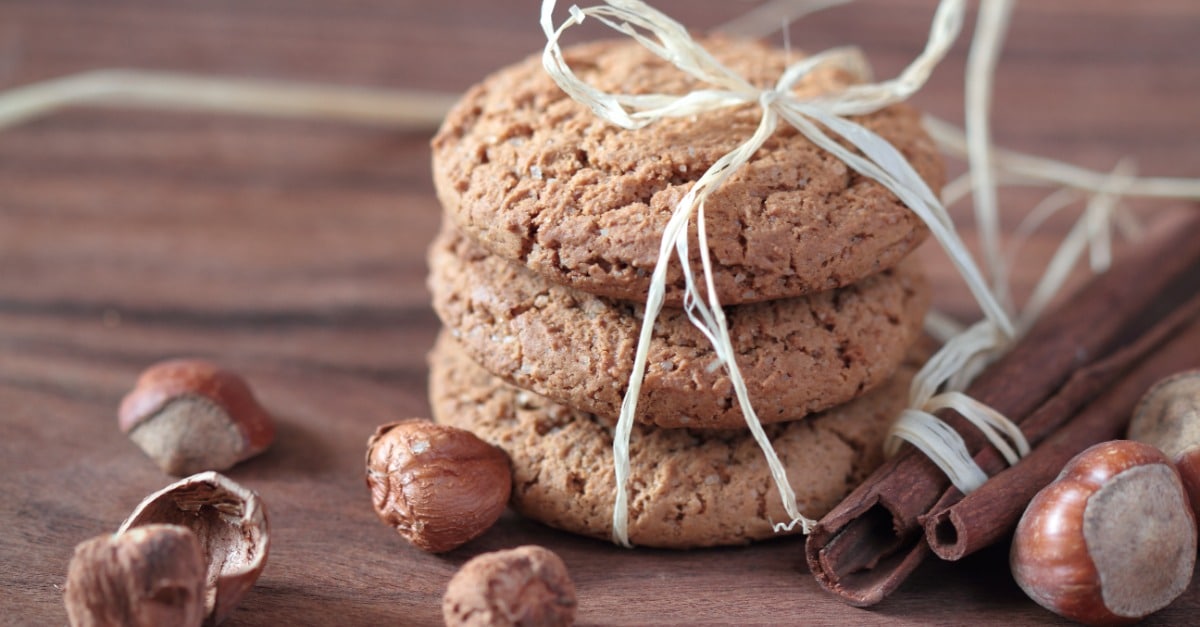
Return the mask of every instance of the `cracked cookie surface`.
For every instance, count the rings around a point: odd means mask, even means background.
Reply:
[[[559,529],[604,539],[610,538],[614,488],[611,428],[604,421],[507,384],[480,368],[444,330],[431,354],[430,398],[435,421],[469,430],[510,454],[514,476],[512,504],[519,513]],[[746,430],[661,429],[635,424],[631,444],[630,538],[635,544],[648,547],[683,548],[741,544],[774,536],[771,523],[788,521],[761,450]],[[907,362],[890,381],[858,399],[804,420],[766,426],[766,431],[787,472],[802,514],[820,518],[882,462],[882,442],[891,420],[906,406],[908,384],[917,367]]]
[[[756,103],[682,118],[665,119],[638,130],[625,130],[606,122],[559,90],[536,56],[498,72],[468,91],[450,113],[432,142],[434,180],[441,203],[455,222],[494,254],[523,264],[550,279],[591,293],[644,302],[664,228],[676,204],[710,165],[755,133],[761,114]],[[926,237],[921,221],[882,186],[859,175],[784,122],[753,158],[710,197],[704,210],[717,290],[722,304],[735,304],[802,295],[848,285],[896,264]],[[571,67],[585,81],[607,92],[680,94],[704,86],[632,41],[612,40],[571,47],[564,52]],[[935,192],[945,176],[935,146],[921,128],[918,112],[905,105],[897,105],[854,120],[893,143]],[[716,38],[703,41],[718,59],[757,86],[772,85],[788,62],[801,58],[759,43]],[[843,70],[820,69],[797,85],[802,97],[827,93],[851,83]],[[668,274],[667,304],[680,305],[684,280],[676,265]],[[692,245],[693,267],[699,267],[699,256]]]
[[[429,284],[436,312],[469,354],[488,371],[516,385],[615,423],[627,388],[642,320],[642,305],[593,295],[552,282],[520,266],[490,254],[475,242],[447,225],[431,247]],[[930,293],[915,258],[848,287],[808,296],[724,308],[736,358],[759,419],[763,424],[791,420],[848,401],[888,379],[918,336]],[[636,416],[639,422],[670,428],[738,428],[746,425],[726,370],[713,366],[716,356],[706,336],[693,326],[683,310],[664,308],[656,322]]]

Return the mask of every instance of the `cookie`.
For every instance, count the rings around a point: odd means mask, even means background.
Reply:
[[[611,426],[593,415],[568,408],[533,393],[516,388],[482,370],[444,331],[431,354],[430,396],[436,421],[466,429],[509,453],[514,475],[512,507],[524,515],[559,529],[605,539],[610,537],[614,487]],[[741,544],[774,536],[772,522],[788,521],[763,454],[746,430],[664,429],[635,424],[631,444],[629,531],[634,544],[651,547],[682,548]],[[804,420],[766,426],[766,431],[787,472],[802,513],[814,519],[824,515],[882,462],[881,446],[889,423],[906,405],[907,388],[915,367],[909,364],[881,387],[851,402]]]
[[[432,143],[434,177],[439,199],[454,222],[494,254],[524,264],[549,279],[587,292],[644,302],[664,229],[675,205],[714,162],[753,135],[762,114],[756,103],[688,117],[661,120],[640,130],[626,130],[610,124],[568,97],[543,70],[539,55],[500,71],[468,91],[447,117]],[[722,304],[737,304],[803,295],[851,284],[896,264],[928,234],[922,222],[892,194],[819,148],[785,122],[753,157],[708,200],[705,211],[716,286]],[[564,51],[571,66],[584,81],[608,92],[681,94],[704,86],[629,39],[584,44]],[[919,113],[904,104],[855,120],[897,146],[934,191],[941,188],[945,173],[934,144],[921,128]],[[773,85],[787,63],[801,58],[757,42],[708,38],[703,43],[721,61],[755,85]],[[804,96],[826,93],[852,82],[844,71],[823,68],[797,87]],[[679,307],[684,284],[677,266],[668,275],[667,303]],[[693,245],[692,267],[699,267],[699,257]]]
[[[628,385],[642,319],[642,305],[598,296],[551,282],[525,268],[490,254],[469,238],[447,227],[431,247],[429,284],[435,311],[473,358],[490,372],[516,385],[615,423]],[[759,419],[765,424],[794,419],[847,401],[889,378],[919,333],[930,292],[915,258],[898,266],[850,286],[805,297],[726,307],[728,326],[739,364]],[[745,424],[726,371],[714,366],[715,354],[708,340],[679,309],[663,309],[656,322],[636,417],[641,422],[668,428],[736,428]]]

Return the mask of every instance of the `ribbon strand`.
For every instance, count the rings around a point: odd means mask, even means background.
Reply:
[[[640,129],[664,117],[687,116],[757,101],[763,116],[754,135],[715,162],[675,206],[664,231],[653,273],[634,362],[614,436],[614,462],[617,485],[613,517],[613,540],[629,547],[628,510],[629,443],[654,325],[663,305],[667,270],[673,250],[685,277],[685,304],[690,321],[704,332],[713,345],[718,364],[726,369],[747,425],[767,459],[790,522],[774,525],[777,530],[801,526],[806,533],[815,522],[800,513],[790,482],[755,413],[738,366],[714,283],[704,223],[704,204],[709,195],[742,166],[775,131],[781,119],[863,175],[879,182],[909,206],[925,223],[953,261],[993,327],[1004,337],[1012,337],[1013,323],[991,293],[984,278],[955,231],[947,211],[909,163],[886,140],[842,116],[869,114],[907,98],[921,87],[961,31],[966,0],[942,0],[938,6],[924,50],[895,78],[884,82],[852,85],[836,93],[801,100],[790,89],[824,63],[847,63],[851,56],[844,48],[811,57],[789,66],[772,89],[757,89],[718,61],[692,39],[684,26],[638,0],[606,0],[606,4],[582,8],[572,5],[569,17],[557,28],[552,19],[557,0],[543,0],[540,23],[547,39],[542,61],[547,71],[566,93],[609,122],[628,129]],[[631,37],[684,72],[713,87],[680,95],[656,94],[637,95],[604,93],[579,79],[566,62],[559,44],[563,32],[590,16]],[[687,226],[696,217],[699,252],[707,299],[700,297],[690,263]],[[827,135],[822,127],[850,143],[858,153],[846,148]]]

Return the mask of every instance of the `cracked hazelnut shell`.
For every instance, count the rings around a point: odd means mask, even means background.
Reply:
[[[196,536],[204,556],[206,572],[204,593],[205,625],[216,625],[225,619],[253,586],[266,565],[269,548],[268,520],[264,506],[256,493],[215,472],[202,472],[169,485],[144,499],[121,525],[118,535],[145,525],[166,523],[187,527]]]

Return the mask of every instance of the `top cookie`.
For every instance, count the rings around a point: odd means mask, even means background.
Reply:
[[[662,120],[637,131],[626,130],[606,122],[562,92],[534,57],[500,71],[468,91],[450,113],[433,141],[433,171],[439,199],[458,226],[498,256],[522,262],[549,279],[594,294],[635,301],[645,299],[664,228],[675,205],[710,165],[752,135],[762,114],[755,104],[690,117]],[[783,121],[776,132],[746,165],[711,196],[704,210],[716,284],[722,304],[736,304],[798,296],[843,286],[897,264],[927,233],[921,221],[890,192],[817,147]],[[567,49],[564,55],[580,78],[604,91],[629,93],[682,93],[706,86],[630,40],[600,41]],[[914,109],[899,104],[856,121],[894,144],[934,190],[941,189],[944,168]],[[756,85],[772,85],[790,61],[798,58],[756,42],[710,38],[701,42],[721,61]],[[851,82],[843,71],[820,69],[796,88],[803,95],[826,93]],[[668,277],[667,304],[680,304],[684,282],[676,263]],[[700,264],[693,245],[693,266]]]

